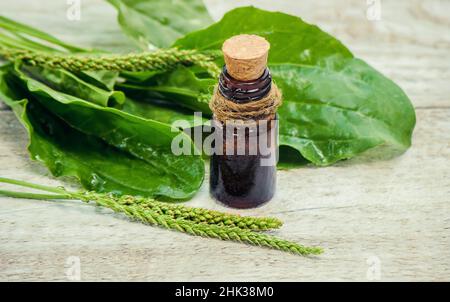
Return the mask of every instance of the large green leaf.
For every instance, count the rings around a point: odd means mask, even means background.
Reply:
[[[393,149],[401,151],[410,146],[412,132],[415,121],[414,111],[407,97],[398,86],[361,60],[357,59],[344,59],[336,57],[330,57],[315,66],[300,66],[292,64],[271,64],[271,70],[277,83],[284,93],[284,105],[279,109],[280,125],[280,143],[294,148],[300,151],[305,158],[318,165],[327,165],[342,159],[349,158],[370,148],[384,144],[390,145]]]
[[[197,118],[194,116],[192,111],[176,105],[167,102],[159,101],[158,102],[149,100],[145,101],[141,101],[134,99],[128,98],[121,109],[121,110],[136,116],[154,120],[171,125],[172,124],[181,120],[187,121],[186,128],[189,128],[206,124],[208,120],[207,117]]]
[[[154,76],[147,80],[139,83],[129,82],[123,84],[119,84],[116,88],[123,90],[126,94],[136,98],[164,100],[171,102],[175,102],[184,107],[196,111],[200,111],[206,113],[210,113],[208,103],[216,80],[208,78],[204,79],[198,78],[190,68],[184,67],[178,69]]]
[[[62,69],[58,69],[40,68],[36,67],[34,68],[25,68],[26,72],[43,82],[48,86],[60,92],[72,95],[84,100],[103,106],[111,106],[122,105],[125,100],[125,95],[119,91],[111,91],[100,88],[83,80],[72,73]]]
[[[0,15],[0,28],[9,33],[13,34],[14,39],[10,41],[16,44],[14,47],[17,47],[17,44],[21,44],[21,41],[25,45],[30,46],[29,50],[38,50],[35,48],[39,48],[39,50],[54,50],[58,47],[65,50],[72,52],[80,52],[93,51],[85,49],[66,43],[51,35],[44,32],[21,23],[15,21]],[[36,38],[52,46],[46,46],[45,44],[34,41]],[[6,34],[4,37],[8,37]],[[32,39],[27,38],[31,37]]]
[[[275,81],[283,91],[283,104],[279,111],[280,127],[280,144],[292,147],[299,151],[303,157],[318,165],[329,165],[339,160],[352,157],[370,148],[384,144],[390,145],[401,152],[410,146],[412,133],[415,123],[415,114],[409,99],[396,84],[359,59],[354,58],[350,51],[337,40],[315,26],[305,23],[299,18],[282,13],[265,11],[251,7],[236,9],[226,14],[221,21],[205,29],[187,35],[174,43],[176,47],[206,50],[218,50],[227,38],[240,33],[257,34],[266,38],[271,44],[269,63]],[[183,104],[181,96],[178,103]]]
[[[316,26],[308,24],[301,19],[297,17],[278,12],[271,12],[251,7],[241,7],[233,10],[225,14],[221,20],[205,29],[190,33],[176,41],[173,46],[177,47],[202,50],[217,50],[221,49],[223,42],[228,38],[242,33],[253,34],[265,37],[270,43],[270,50],[269,61],[272,63],[291,63],[313,65],[323,58],[331,55],[340,54],[344,57],[352,57],[350,51],[339,41],[330,35],[322,31]]]
[[[30,136],[29,150],[32,157],[43,162],[55,176],[70,175],[78,177],[86,188],[99,191],[112,191],[120,193],[154,196],[165,199],[186,199],[192,197],[198,189],[204,177],[204,166],[200,156],[175,156],[171,150],[171,142],[176,135],[185,135],[177,130],[171,129],[168,125],[135,116],[113,108],[103,107],[57,91],[17,70],[10,68],[3,68],[0,73],[0,95],[5,102],[14,109],[18,117],[26,127]]]
[[[34,51],[56,53],[103,53],[103,51],[78,47],[64,42],[49,34],[21,23],[15,21],[2,16],[0,16],[0,47],[6,47]],[[81,78],[86,82],[90,83],[108,91],[112,91],[115,83],[118,77],[118,72],[104,71],[82,71],[77,76]],[[111,98],[115,98],[118,94],[113,94]]]
[[[140,48],[147,50],[156,47],[168,47],[178,38],[189,32],[205,27],[213,22],[201,0],[187,0],[179,1],[157,0],[107,0],[118,9],[118,20],[124,32],[136,41]]]

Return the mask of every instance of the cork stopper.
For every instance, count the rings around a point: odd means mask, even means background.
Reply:
[[[225,41],[222,47],[227,70],[230,75],[237,80],[246,81],[258,79],[263,73],[267,65],[268,54],[270,46],[269,42],[262,37],[256,35],[242,34],[230,38]]]

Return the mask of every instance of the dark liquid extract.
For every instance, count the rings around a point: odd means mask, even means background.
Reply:
[[[214,153],[211,158],[210,165],[210,192],[215,199],[228,206],[236,208],[250,208],[259,206],[271,199],[275,193],[276,179],[276,165],[278,153],[278,126],[276,114],[269,116],[255,116],[251,123],[223,122],[214,117],[212,126],[215,130],[215,140]],[[272,81],[269,69],[265,68],[258,79],[244,81],[235,79],[229,73],[225,65],[219,78],[218,93],[233,103],[242,104],[258,101],[267,96],[271,89]]]

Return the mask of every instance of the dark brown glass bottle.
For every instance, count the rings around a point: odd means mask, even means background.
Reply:
[[[216,136],[215,140],[214,153],[211,158],[210,167],[210,192],[215,199],[228,206],[236,208],[249,208],[256,207],[270,200],[275,193],[278,127],[275,113],[270,116],[260,116],[254,117],[251,126],[247,124],[239,124],[220,121],[214,117],[213,122]],[[225,65],[219,79],[218,92],[227,99],[238,104],[254,102],[263,98],[270,92],[272,85],[272,80],[269,69],[264,65],[260,76],[253,80],[239,80],[231,76]]]

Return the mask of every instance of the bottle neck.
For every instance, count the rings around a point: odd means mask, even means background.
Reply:
[[[218,88],[220,93],[226,98],[236,103],[246,103],[254,101],[261,99],[269,93],[271,88],[272,78],[269,70],[267,66],[262,75],[257,79],[249,81],[242,81],[235,79],[229,75],[227,71],[226,66],[224,66],[220,75]]]

